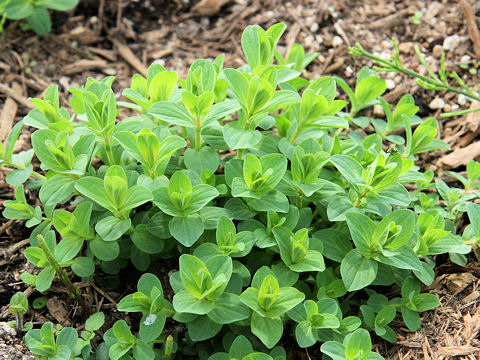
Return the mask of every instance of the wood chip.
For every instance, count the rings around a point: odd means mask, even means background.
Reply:
[[[28,101],[28,99],[22,95],[23,94],[9,87],[2,84],[0,84],[0,93],[2,93],[12,98],[20,104],[30,109],[34,108],[34,105]]]
[[[449,168],[455,168],[462,165],[466,165],[469,161],[475,158],[480,155],[480,142],[475,142],[463,148],[457,148],[451,153],[441,158],[439,162]]]
[[[411,10],[407,8],[396,12],[381,19],[375,21],[368,25],[367,28],[373,30],[385,28],[390,28],[403,24],[405,16],[409,15],[411,12]]]
[[[466,114],[465,123],[466,128],[473,132],[475,132],[479,129],[480,125],[480,111],[476,111],[478,112],[474,112]],[[480,109],[480,102],[474,101],[473,101],[470,107],[471,110],[476,109]]]
[[[477,280],[477,278],[473,275],[470,273],[466,272],[464,273],[452,274],[447,276],[446,279],[446,285],[449,291],[453,292],[451,293],[456,293],[465,289],[468,285]]]
[[[461,8],[467,23],[468,32],[471,40],[472,40],[475,54],[480,59],[480,33],[476,24],[475,16],[475,12],[469,3],[464,0],[459,0],[459,4]]]
[[[64,326],[68,326],[72,323],[68,320],[68,312],[66,309],[66,304],[62,301],[60,300],[56,297],[49,297],[46,305],[49,312],[55,319],[58,322]]]
[[[217,14],[222,6],[230,2],[232,0],[202,0],[193,7],[192,10],[195,13],[204,16],[211,16]]]
[[[94,53],[103,57],[113,62],[117,61],[117,55],[115,51],[111,50],[94,47],[86,47],[86,49],[93,53]]]
[[[16,117],[18,107],[16,102],[14,101],[12,97],[7,97],[3,108],[0,114],[0,143],[7,138],[9,134],[14,123],[15,115]],[[22,95],[22,88],[17,82],[13,82],[12,86],[12,90]]]
[[[162,28],[150,31],[143,33],[139,36],[142,41],[153,43],[164,38],[170,33],[171,29],[168,27],[162,27]]]
[[[147,68],[140,60],[131,50],[127,45],[123,44],[118,41],[114,39],[113,40],[113,41],[115,45],[118,49],[119,54],[134,68],[141,74],[146,77],[147,75],[148,70]]]
[[[96,69],[103,69],[107,67],[108,63],[104,60],[90,60],[82,59],[64,67],[61,72],[66,75],[70,75],[80,73],[91,70]]]

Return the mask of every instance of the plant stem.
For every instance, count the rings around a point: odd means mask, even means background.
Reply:
[[[90,315],[90,310],[86,304],[80,292],[79,288],[74,285],[71,281],[65,269],[61,267],[59,263],[50,249],[46,243],[43,235],[39,234],[37,238],[41,247],[47,258],[49,265],[53,267],[59,280],[67,287],[67,291],[70,296],[75,298],[79,303],[82,307],[86,315]]]
[[[243,156],[245,149],[238,149],[237,152],[237,158],[239,159],[243,159]]]
[[[201,127],[197,126],[195,129],[195,148],[196,150],[200,150],[201,148]]]
[[[2,165],[5,166],[10,166],[20,170],[25,170],[26,168],[26,167],[19,164],[6,162]],[[47,178],[43,175],[35,171],[32,171],[31,175],[39,179],[43,180],[47,180]]]
[[[467,97],[480,102],[480,96],[475,95],[472,91],[468,92],[464,90],[450,86],[448,83],[445,83],[438,79],[434,79],[421,74],[403,67],[403,65],[398,65],[391,61],[385,60],[370,53],[366,51],[358,44],[355,48],[350,48],[350,53],[354,55],[366,57],[374,61],[384,67],[382,70],[382,68],[376,69],[380,71],[399,72],[421,80],[428,84],[438,87],[441,87],[446,90],[454,93],[463,95]]]
[[[111,142],[109,138],[107,137],[104,138],[105,149],[107,154],[107,158],[109,163],[108,165],[113,165],[114,163],[114,157],[111,145]]]

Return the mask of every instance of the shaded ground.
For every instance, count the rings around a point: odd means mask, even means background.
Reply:
[[[31,107],[27,97],[41,97],[44,90],[51,84],[60,84],[62,105],[68,106],[67,88],[82,85],[87,77],[116,76],[115,89],[119,92],[129,86],[130,77],[136,72],[144,73],[151,62],[156,61],[175,70],[184,77],[191,63],[199,57],[215,57],[224,52],[226,67],[244,64],[240,44],[241,33],[248,24],[257,24],[267,27],[277,22],[284,22],[289,26],[280,44],[284,51],[297,42],[303,44],[308,52],[317,51],[321,54],[308,69],[308,76],[337,75],[353,83],[355,73],[369,61],[349,56],[347,48],[358,41],[368,50],[383,56],[391,52],[391,36],[399,40],[401,54],[406,66],[418,71],[423,71],[414,51],[414,45],[418,45],[432,68],[438,68],[440,55],[445,49],[448,70],[457,70],[467,84],[478,84],[480,79],[474,70],[480,67],[462,9],[456,1],[374,1],[312,0],[308,1],[206,0],[143,1],[84,0],[70,15],[55,13],[53,17],[55,32],[41,38],[30,32],[21,32],[18,23],[7,24],[6,34],[0,36],[0,141],[6,137],[13,123],[21,119]],[[425,314],[422,328],[414,334],[406,332],[398,321],[399,342],[393,346],[378,341],[378,351],[389,359],[476,359],[480,357],[478,335],[480,320],[478,307],[480,270],[474,261],[466,269],[447,265],[437,268],[439,277],[430,290],[441,297],[442,307]],[[444,171],[450,169],[462,172],[466,163],[480,154],[479,136],[480,113],[440,120],[440,137],[453,147],[450,152],[437,152],[420,160],[419,165],[434,170],[447,181],[451,180]],[[0,228],[0,321],[11,320],[7,305],[12,294],[24,290],[31,297],[39,296],[20,281],[19,274],[29,268],[22,254],[28,234],[21,223],[3,219]],[[386,99],[394,104],[405,92],[414,95],[422,117],[431,115],[438,119],[440,112],[468,108],[472,105],[465,98],[450,94],[435,94],[418,87],[412,80],[396,74],[385,74],[389,89]],[[38,322],[49,320],[65,324],[76,316],[74,304],[56,288],[47,308],[37,311],[31,310],[26,319]],[[112,292],[101,284],[83,284],[88,300],[106,312],[114,308],[121,294]],[[16,357],[15,337],[0,334],[0,357],[7,359],[27,358],[22,352]],[[5,170],[0,172],[0,203],[13,197],[13,190],[4,182]],[[29,147],[30,129],[24,128],[17,150]],[[480,15],[480,2],[472,2],[472,13]],[[415,12],[423,13],[419,24],[412,23]],[[29,194],[33,202],[36,194]]]

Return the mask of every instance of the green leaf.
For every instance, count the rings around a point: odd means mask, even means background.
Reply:
[[[253,334],[259,338],[266,347],[270,349],[274,347],[280,339],[283,333],[283,322],[279,319],[274,319],[261,316],[254,312],[251,319],[251,330]]]
[[[217,151],[210,147],[206,146],[198,150],[189,147],[184,154],[184,161],[187,169],[192,170],[200,174],[206,169],[215,172],[220,164],[220,160]]]
[[[113,216],[108,216],[97,222],[95,226],[95,230],[101,237],[105,241],[114,241],[118,239],[130,229],[131,223],[130,218],[123,220]]]
[[[194,214],[186,217],[175,217],[170,220],[169,225],[169,229],[172,236],[184,246],[189,247],[193,245],[198,239],[202,234],[204,230],[203,222],[198,214]]]
[[[366,359],[371,351],[372,347],[371,339],[369,334],[367,330],[363,329],[357,329],[346,339],[345,348],[345,357],[347,360],[362,359]]]
[[[440,306],[440,303],[438,299],[434,294],[424,293],[425,294],[420,294],[416,295],[413,299],[413,304],[415,305],[416,311],[421,312],[422,312],[433,309],[434,308]]]
[[[36,6],[44,6],[51,9],[59,11],[65,11],[69,10],[73,8],[78,4],[78,0],[36,0],[35,3]]]
[[[223,324],[227,324],[247,319],[250,315],[250,310],[240,301],[239,296],[234,294],[228,293],[224,293],[216,299],[215,304],[212,310],[208,313],[208,317],[216,323]]]
[[[93,254],[99,259],[105,261],[112,261],[119,256],[120,250],[118,243],[115,241],[104,241],[101,237],[97,235],[93,240],[89,242],[89,247]]]
[[[90,331],[95,331],[99,329],[103,326],[105,320],[105,316],[103,312],[97,312],[88,317],[85,323],[85,330]]]
[[[51,22],[49,13],[45,7],[35,7],[32,13],[27,18],[28,23],[37,34],[41,35],[45,35],[51,31]]]
[[[95,265],[92,259],[88,257],[79,257],[74,260],[74,262],[71,266],[72,269],[75,274],[80,277],[89,277],[93,275],[95,271]]]
[[[363,257],[357,249],[352,250],[346,255],[341,264],[341,274],[347,290],[352,291],[359,290],[371,284],[376,279],[378,264],[373,260]]]
[[[82,194],[100,205],[115,214],[117,210],[115,205],[110,199],[105,190],[104,183],[101,179],[95,177],[87,176],[88,177],[83,177],[77,180],[75,184],[75,189]]]
[[[15,20],[22,19],[30,16],[34,10],[34,8],[29,0],[20,0],[16,1],[12,1],[8,3],[5,9],[5,13],[8,19]]]
[[[371,76],[363,79],[356,84],[355,91],[355,97],[357,101],[358,105],[357,110],[360,110],[371,105],[371,103],[386,91],[386,81],[380,78]]]
[[[39,292],[43,292],[49,289],[55,275],[55,271],[53,267],[49,266],[45,268],[38,274],[36,281],[36,287]]]
[[[191,339],[196,342],[206,340],[211,338],[218,334],[222,328],[223,325],[215,323],[206,316],[200,316],[195,319],[187,323],[188,334]]]
[[[155,103],[149,108],[147,113],[152,116],[166,122],[170,124],[182,126],[189,128],[195,128],[195,120],[189,113],[186,108],[178,104],[164,101],[160,101]]]
[[[223,134],[225,141],[231,150],[251,148],[259,143],[262,137],[261,133],[257,130],[253,130],[249,129],[247,130],[243,128],[239,121],[235,121],[227,124],[223,127]]]

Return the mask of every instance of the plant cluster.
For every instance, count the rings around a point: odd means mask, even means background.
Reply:
[[[22,279],[42,293],[58,278],[89,315],[89,308],[71,278],[72,274],[87,282],[100,273],[119,276],[133,265],[141,274],[136,291],[120,300],[117,311],[138,313],[140,321],[130,326],[122,319],[106,331],[93,356],[90,340],[103,323],[103,315],[91,315],[80,338],[73,329],[57,329],[49,323],[27,333],[25,343],[41,359],[152,359],[189,358],[212,360],[235,359],[285,359],[295,341],[300,348],[316,349],[332,359],[382,359],[373,352],[369,331],[391,342],[397,339],[389,324],[398,316],[412,332],[420,327],[420,314],[440,304],[435,296],[421,291],[421,285],[433,283],[436,255],[448,254],[455,263],[465,264],[467,254],[480,235],[480,209],[468,201],[476,196],[480,164],[471,161],[467,168],[468,178],[455,174],[464,188],[453,188],[415,165],[415,155],[448,146],[437,139],[437,121],[420,119],[413,98],[406,94],[394,107],[381,99],[386,83],[368,68],[360,71],[354,89],[341,79],[324,76],[310,82],[300,75],[317,54],[307,55],[299,44],[284,58],[274,49],[286,26],[279,23],[265,30],[258,26],[247,26],[240,41],[248,64],[237,69],[223,67],[223,57],[194,61],[185,80],[158,64],[151,65],[146,78],[136,74],[123,95],[132,102],[118,102],[112,89],[113,78],[89,79],[83,87],[70,89],[72,114],[60,106],[57,86],[50,86],[43,99],[30,99],[36,107],[15,127],[0,152],[1,164],[13,168],[6,180],[16,187],[15,200],[5,201],[4,218],[26,220],[26,227],[34,227],[25,257],[41,271],[37,274],[22,273]],[[171,272],[168,285],[149,272],[152,264],[178,258],[178,270]],[[24,124],[37,129],[31,136],[33,149],[13,155],[13,146]],[[386,120],[365,117],[365,110],[378,103],[386,109]],[[457,233],[455,223],[467,211],[473,222],[463,233]],[[39,204],[34,206],[26,201],[24,189],[38,190]],[[136,110],[138,114],[117,122],[121,106]],[[395,285],[402,290],[399,297],[388,298],[381,293]],[[345,91],[350,101],[336,100],[337,84]],[[39,158],[41,171],[33,171],[32,156]],[[25,300],[19,299],[18,315],[25,310]],[[367,136],[361,128],[371,125],[375,131]]]
[[[1,20],[0,25],[0,30],[3,26],[5,19],[15,20],[26,19],[31,29],[40,35],[48,34],[51,30],[51,19],[48,10],[65,11],[71,10],[78,4],[78,0],[0,0],[0,16]]]

